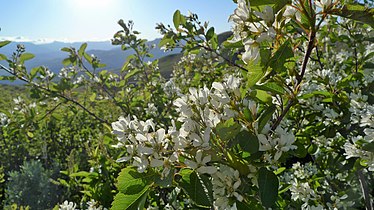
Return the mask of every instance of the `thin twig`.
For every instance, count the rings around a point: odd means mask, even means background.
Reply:
[[[50,110],[47,111],[45,115],[44,115],[38,120],[37,121],[39,122],[49,115],[53,113],[59,106],[63,104],[63,102],[61,102],[59,103]]]
[[[45,91],[50,95],[54,95],[64,99],[76,105],[81,108],[86,112],[97,120],[101,122],[101,123],[110,124],[108,121],[103,119],[99,117],[95,114],[89,110],[87,108],[77,101],[57,92],[58,91],[49,90],[51,89],[42,86],[29,80],[28,79],[18,75],[14,72],[8,68],[0,64],[0,69],[2,69],[9,73],[10,74],[16,77],[20,80],[27,83],[32,86]]]

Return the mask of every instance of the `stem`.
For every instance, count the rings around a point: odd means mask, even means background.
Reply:
[[[296,76],[297,82],[294,88],[294,96],[296,96],[300,88],[300,86],[304,77],[307,65],[308,62],[311,54],[314,47],[316,32],[313,30],[312,29],[309,35],[309,39],[307,49],[305,53],[300,74]],[[276,120],[271,129],[273,131],[277,128],[282,120],[286,115],[295,102],[295,97],[291,97],[293,98],[290,98],[285,108]]]
[[[360,181],[361,189],[362,190],[365,203],[366,210],[373,210],[372,200],[370,198],[369,188],[364,176],[362,170],[359,170],[356,172],[359,180]]]
[[[39,122],[49,115],[53,113],[60,105],[62,105],[63,102],[61,102],[59,103],[50,110],[47,111],[46,114],[41,117],[38,121]]]
[[[115,98],[115,96],[105,87],[107,86],[101,85],[100,84],[101,89],[106,93],[109,95],[109,96],[114,102],[122,111],[126,113],[127,111]],[[95,78],[94,72],[93,74],[84,64],[82,58],[81,59],[78,55],[78,58],[84,70],[93,78]]]

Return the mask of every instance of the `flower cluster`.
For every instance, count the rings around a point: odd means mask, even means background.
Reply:
[[[95,200],[91,200],[86,203],[86,207],[85,207],[81,209],[90,210],[106,210],[108,209],[104,207],[99,205],[98,204]],[[80,210],[77,208],[77,204],[73,202],[70,202],[66,200],[61,204],[59,204],[59,210]]]
[[[278,161],[281,156],[283,152],[287,152],[291,150],[297,149],[297,146],[292,144],[295,142],[295,137],[292,132],[288,132],[279,126],[274,132],[270,132],[268,128],[263,130],[262,132],[264,132],[257,135],[260,143],[260,147],[259,150],[262,151],[268,151],[268,153],[266,153],[264,157],[266,161],[270,163],[274,163]],[[262,133],[269,133],[270,134],[265,135],[265,134]]]
[[[229,42],[234,43],[240,41],[244,44],[245,51],[242,55],[242,60],[246,63],[252,62],[257,63],[260,58],[260,47],[261,43],[266,42],[271,42],[276,36],[276,28],[278,24],[275,20],[274,12],[272,7],[267,6],[261,11],[251,11],[250,3],[245,0],[238,0],[238,6],[235,10],[233,14],[228,19],[234,23],[233,28],[233,38]]]
[[[230,204],[230,199],[234,199],[239,201],[243,201],[243,197],[238,190],[242,183],[238,171],[224,165],[219,165],[219,171],[212,176],[213,180],[213,195],[215,200],[214,205],[216,209],[236,209],[236,202],[232,207]]]

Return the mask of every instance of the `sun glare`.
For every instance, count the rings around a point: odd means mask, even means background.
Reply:
[[[114,0],[71,0],[70,2],[71,6],[77,9],[104,9],[108,7],[109,6],[114,3]]]

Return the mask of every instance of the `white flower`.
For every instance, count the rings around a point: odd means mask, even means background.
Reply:
[[[286,23],[290,21],[290,19],[294,17],[295,16],[297,21],[301,22],[301,14],[295,7],[288,5],[286,8],[286,9],[283,14],[284,17],[286,17]]]
[[[274,21],[274,17],[273,8],[269,6],[265,6],[264,10],[263,11],[263,12],[254,11],[253,13],[259,18],[263,20],[267,23],[270,24]]]
[[[238,0],[238,7],[234,10],[234,14],[233,14],[229,17],[229,21],[233,21],[233,22],[238,24],[242,24],[249,19],[250,13],[251,11],[249,1],[247,5],[246,0]]]
[[[140,173],[146,172],[145,171],[147,168],[149,164],[149,162],[147,158],[145,156],[139,157],[136,157],[138,156],[132,158],[134,159],[133,166],[137,167],[137,171]]]
[[[260,57],[260,50],[259,45],[256,41],[249,39],[244,42],[245,51],[242,55],[242,59],[245,64],[247,64],[252,61],[255,64],[259,61]]]
[[[324,10],[325,10],[332,4],[332,0],[319,0],[315,1],[316,6],[322,8]]]
[[[297,11],[297,9],[295,7],[288,5],[287,4],[286,9],[283,14],[284,17],[292,18],[295,14]]]
[[[236,206],[230,206],[229,204],[229,200],[228,198],[232,197],[239,201],[243,201],[243,197],[238,191],[238,189],[241,185],[241,180],[238,171],[224,165],[220,165],[219,170],[218,172],[212,175],[213,181],[212,179],[213,189],[213,196],[215,200],[213,204],[215,208],[222,209],[231,209],[232,207],[236,208]]]
[[[313,189],[311,189],[308,182],[300,182],[296,179],[295,179],[292,181],[292,185],[290,189],[291,193],[291,199],[295,201],[298,200],[300,200],[307,204],[307,203],[310,199],[313,200],[315,199],[317,195],[315,193]]]
[[[194,169],[201,174],[213,174],[217,172],[217,168],[213,166],[207,166],[206,164],[211,161],[211,155],[206,155],[208,156],[203,157],[203,151],[201,150],[197,150],[195,158],[196,161],[197,162],[186,159],[185,162],[186,165],[191,168]]]
[[[196,147],[206,148],[206,149],[210,147],[210,137],[211,129],[212,128],[208,127],[204,130],[203,137],[199,137],[201,136],[195,133],[191,133],[189,137],[192,141],[193,146]]]
[[[74,202],[70,202],[66,200],[65,199],[64,203],[59,205],[59,210],[76,210],[76,204]]]

